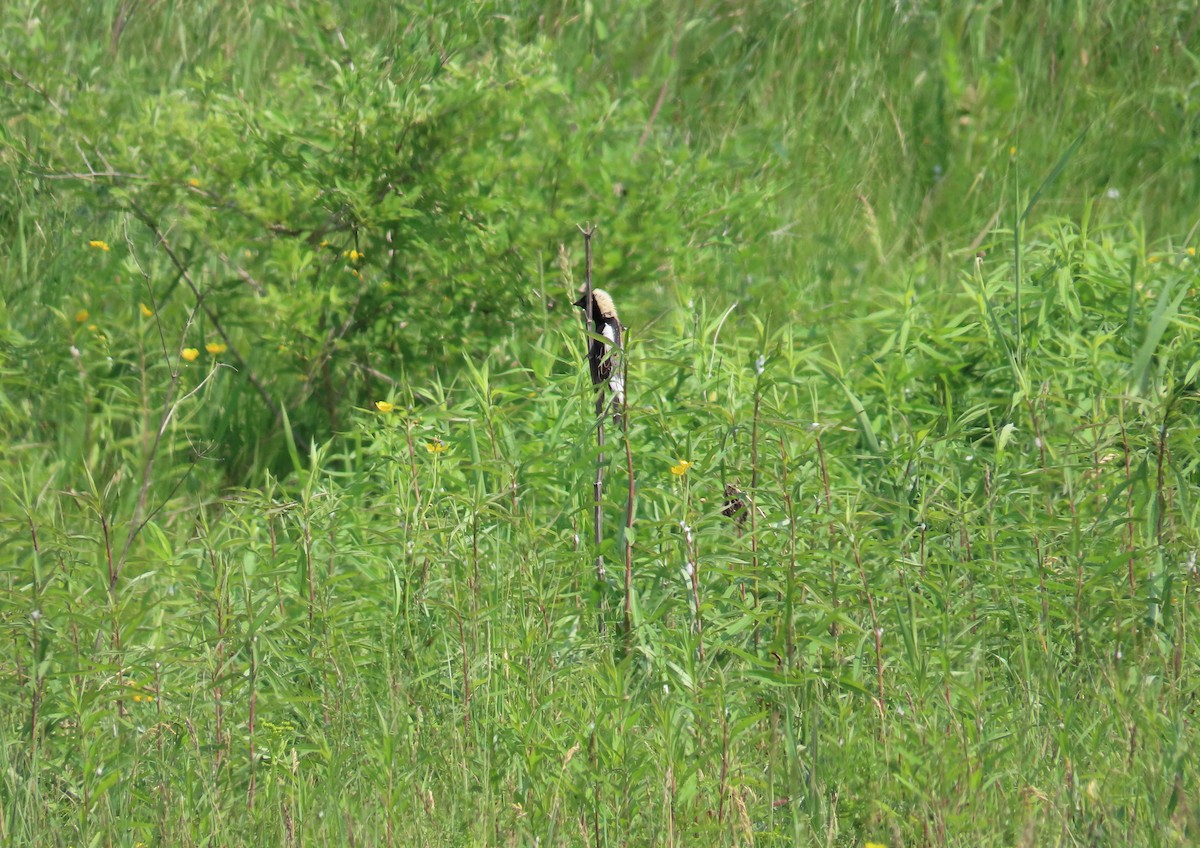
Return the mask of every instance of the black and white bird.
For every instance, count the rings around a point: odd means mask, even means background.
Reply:
[[[590,316],[595,328],[589,330],[606,341],[589,337],[588,360],[593,385],[598,392],[606,382],[612,393],[613,410],[616,415],[620,414],[625,402],[624,377],[619,356],[623,346],[621,324],[611,296],[602,289],[593,289]],[[586,294],[574,303],[588,315],[588,303]]]

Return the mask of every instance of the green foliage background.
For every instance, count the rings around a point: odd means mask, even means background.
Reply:
[[[0,842],[45,845],[357,844],[1186,845],[1197,841],[1197,371],[1195,234],[1200,197],[1200,19],[1191,3],[424,2],[13,2],[0,7],[0,628]],[[579,318],[569,306],[584,275],[579,224],[597,223],[595,280],[614,294],[629,332],[629,432],[609,434],[605,543],[590,549],[594,440]],[[726,483],[740,487],[745,523],[723,517]],[[624,529],[630,467],[636,521]]]

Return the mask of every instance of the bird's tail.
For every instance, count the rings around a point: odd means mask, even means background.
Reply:
[[[609,385],[612,395],[610,406],[613,416],[614,426],[623,427],[623,418],[625,403],[625,398],[624,375],[615,370],[610,380]]]

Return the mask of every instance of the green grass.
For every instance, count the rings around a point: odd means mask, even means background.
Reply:
[[[1200,835],[1196,656],[1200,482],[1195,236],[1200,182],[1200,105],[1194,85],[1198,20],[1187,3],[1014,5],[636,3],[22,3],[0,11],[0,632],[0,843],[18,845],[759,845],[898,846],[1191,845]],[[627,435],[609,429],[603,545],[590,544],[595,441],[579,318],[568,306],[584,274],[579,223],[598,222],[595,273],[629,325]],[[749,502],[744,524],[722,516],[728,482]],[[635,522],[626,532],[627,444],[634,476]],[[632,544],[632,590],[624,592],[625,542]]]

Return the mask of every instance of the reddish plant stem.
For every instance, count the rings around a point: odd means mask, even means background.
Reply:
[[[882,637],[883,633],[877,613],[876,607],[867,576],[861,557],[857,541],[852,541],[852,548],[855,561],[860,573],[871,616],[876,656],[877,684],[878,690],[876,704],[881,720],[885,717],[884,672],[882,654]]]

